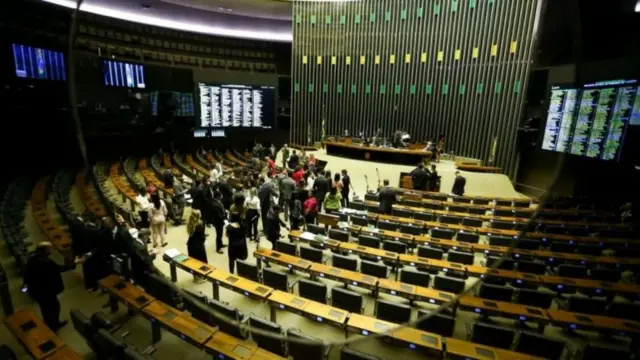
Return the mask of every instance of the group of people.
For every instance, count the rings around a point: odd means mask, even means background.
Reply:
[[[410,174],[413,184],[413,188],[417,190],[430,191],[439,191],[440,177],[437,172],[436,165],[432,164],[431,169],[425,168],[424,163],[419,163],[416,169],[413,170]]]

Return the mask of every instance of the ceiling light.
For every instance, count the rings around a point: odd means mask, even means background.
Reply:
[[[638,0],[635,6],[635,12],[636,12],[640,13],[640,0]]]
[[[292,32],[241,29],[233,29],[223,26],[215,26],[186,22],[182,22],[145,14],[145,15],[128,12],[92,4],[83,3],[80,9],[86,12],[132,22],[168,28],[185,31],[201,33],[212,35],[251,39],[282,42],[292,42]],[[76,8],[76,1],[72,0],[42,0],[42,1],[70,8]]]

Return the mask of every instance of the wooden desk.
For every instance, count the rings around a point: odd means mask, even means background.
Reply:
[[[495,200],[504,201],[524,202],[528,201],[532,203],[537,203],[540,201],[536,198],[522,197],[496,197],[492,196],[470,195],[465,195],[461,196],[453,195],[448,193],[427,191],[411,189],[403,188],[392,188],[394,191],[404,193],[414,193],[422,195],[426,195],[446,197],[449,199],[458,198],[473,200],[478,200],[497,201]]]
[[[272,288],[261,284],[221,270],[220,269],[216,269],[206,277],[212,281],[213,281],[214,285],[218,285],[236,292],[243,294],[248,297],[258,300],[264,301],[273,290]],[[217,292],[214,286],[214,298],[219,301],[219,289]]]
[[[431,152],[419,150],[414,150],[376,147],[372,146],[365,146],[350,144],[339,142],[331,142],[325,141],[325,147],[328,155],[332,155],[346,157],[363,160],[405,164],[414,166],[418,163],[431,156]]]
[[[311,262],[302,259],[297,257],[275,251],[264,248],[260,248],[254,252],[254,256],[260,261],[264,261],[276,263],[295,270],[305,271],[311,266]],[[258,267],[262,267],[260,263],[258,263]]]
[[[258,349],[256,344],[247,340],[242,340],[221,332],[216,332],[208,342],[204,346],[206,352],[214,356],[214,358],[218,358],[220,354],[226,359],[250,360],[257,350]]]
[[[474,165],[462,163],[456,163],[456,168],[459,170],[472,172],[491,173],[500,173],[502,169],[500,167],[486,166]]]
[[[274,290],[266,301],[271,305],[271,321],[276,322],[276,309],[287,310],[303,316],[320,323],[325,323],[342,328],[349,314],[347,311],[324,304],[310,300],[282,291]]]
[[[487,360],[542,360],[542,358],[532,356],[507,350],[476,344],[468,341],[451,338],[445,338],[446,350],[446,359],[464,359]]]
[[[169,331],[175,334],[191,344],[198,346],[203,346],[217,330],[199,321],[187,314],[159,301],[153,301],[142,310],[142,314],[151,320],[152,324],[152,334],[154,343],[156,343],[161,339],[160,332],[160,325]]]
[[[365,275],[360,273],[341,269],[327,265],[318,263],[312,263],[308,271],[312,276],[313,280],[317,277],[330,279],[336,281],[341,282],[346,285],[351,285],[365,288],[371,290],[375,290],[377,283],[377,278],[372,276]]]
[[[196,259],[183,254],[181,254],[170,260],[165,258],[170,265],[170,275],[172,282],[177,282],[177,275],[176,268],[180,268],[194,275],[204,278],[209,274],[215,270],[216,268],[208,264]],[[163,259],[164,257],[167,255],[163,255]]]
[[[66,346],[64,342],[33,313],[25,309],[21,309],[10,315],[5,320],[6,326],[14,335],[31,355],[38,360],[47,357]]]
[[[344,250],[351,254],[352,253],[363,255],[380,260],[392,262],[396,262],[398,258],[398,254],[393,252],[383,250],[370,247],[366,247],[359,245],[355,243],[345,242],[340,242],[339,247],[340,250]]]
[[[521,305],[509,302],[496,301],[470,296],[462,296],[458,302],[459,309],[471,311],[475,313],[488,316],[495,315],[514,319],[521,322],[530,321],[534,321],[538,323],[540,333],[544,329],[544,325],[550,322],[545,309]]]
[[[340,241],[329,239],[327,236],[308,233],[298,230],[291,230],[289,233],[289,239],[293,241],[301,241],[307,243],[312,244],[319,247],[331,249],[338,249],[340,245]]]
[[[85,358],[83,357],[73,350],[71,347],[67,346],[63,346],[63,347],[57,350],[51,355],[47,357],[46,356],[46,360],[81,360]]]
[[[614,335],[629,336],[636,338],[640,335],[640,322],[616,318],[593,315],[576,313],[560,310],[549,310],[548,313],[551,323],[571,330],[594,330],[606,332]]]
[[[117,310],[117,299],[125,303],[129,309],[140,310],[155,300],[154,298],[146,293],[141,289],[127,281],[123,280],[116,275],[111,275],[100,280],[99,284],[101,288],[106,289],[109,294],[112,310]]]
[[[441,336],[412,328],[405,328],[394,330],[399,325],[374,318],[357,314],[351,313],[347,322],[347,329],[352,331],[355,330],[360,334],[366,336],[370,334],[377,334],[389,331],[388,337],[409,345],[411,349],[419,348],[427,350],[431,350],[437,352],[442,352],[443,346]]]

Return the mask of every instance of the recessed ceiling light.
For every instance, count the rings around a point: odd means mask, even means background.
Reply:
[[[640,0],[638,0],[635,6],[635,12],[636,12],[640,13]]]

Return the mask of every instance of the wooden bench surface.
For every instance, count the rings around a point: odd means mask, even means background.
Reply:
[[[43,321],[32,312],[26,309],[22,309],[6,317],[5,322],[7,327],[10,331],[36,360],[43,359],[66,347],[65,343],[50,329],[45,325]],[[69,348],[60,355],[74,353],[72,349]]]

